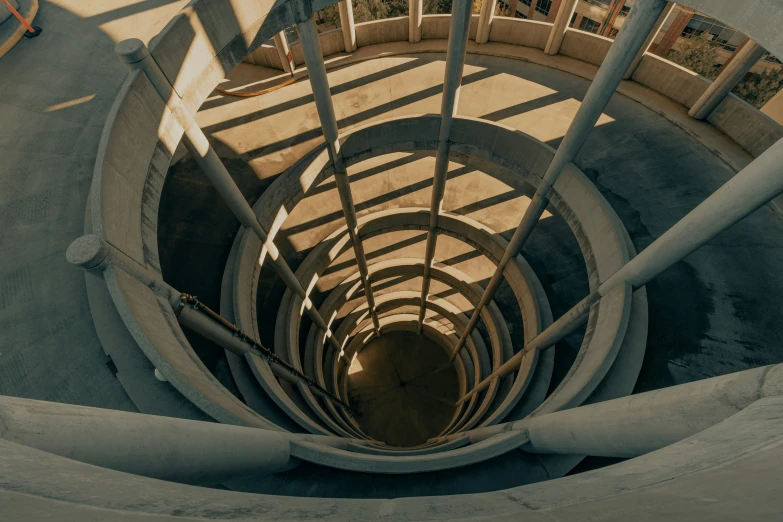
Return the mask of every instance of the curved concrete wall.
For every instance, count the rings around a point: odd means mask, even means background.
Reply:
[[[168,100],[166,106],[143,75],[136,73],[130,75],[108,119],[98,156],[92,194],[93,231],[143,266],[159,273],[156,237],[157,204],[166,170],[183,131],[172,110],[183,110],[194,113],[215,85],[237,64],[282,28],[306,19],[309,11],[298,2],[230,2],[226,0],[200,0],[192,3],[169,23],[162,33],[151,42],[150,51],[181,99]],[[198,404],[199,395],[211,390],[213,384],[203,368],[164,352],[170,349],[192,353],[178,325],[135,317],[135,323],[124,321],[138,342],[144,344],[154,338],[166,340],[171,346],[154,346],[159,354],[147,353],[150,358],[160,357],[161,370],[198,377],[202,384],[181,392]],[[781,131],[770,120],[756,117],[758,111],[730,98],[712,120],[715,125],[731,126],[734,137],[748,150],[759,151]],[[585,32],[568,31],[564,52],[592,64],[600,63],[606,42]],[[228,422],[258,423],[258,418],[239,401],[226,396],[208,407],[212,416]],[[766,12],[767,18],[754,19],[757,27],[747,31],[772,51],[783,49],[783,41],[780,36],[765,29],[764,20],[775,21],[769,2],[757,0],[749,9],[760,16]],[[495,38],[511,40],[515,25],[529,29],[531,47],[540,47],[545,24],[504,19],[495,30]],[[131,316],[130,300],[149,301],[151,292],[147,287],[135,289],[117,283],[112,296],[123,318]],[[427,16],[424,23],[426,38],[446,38],[448,31],[448,16]],[[744,29],[749,22],[733,12],[732,17],[723,18]],[[640,67],[654,63],[656,59],[646,56]],[[169,331],[160,338],[160,326],[167,323]],[[738,124],[749,121],[749,128],[744,132]],[[400,24],[399,18],[377,23]],[[325,0],[311,7],[315,9],[328,4]],[[662,92],[678,88],[661,86]],[[390,31],[396,39],[402,31]],[[476,22],[475,16],[471,26],[474,35]],[[161,304],[163,317],[168,311]],[[752,118],[742,116],[749,110]],[[720,6],[720,12],[732,9]],[[225,393],[216,386],[218,395]],[[327,33],[323,38],[334,38]]]
[[[651,518],[677,521],[702,520],[744,520],[752,513],[757,520],[776,520],[779,515],[779,465],[783,452],[783,397],[763,398],[712,428],[665,448],[613,466],[552,481],[483,494],[373,500],[301,498],[248,494],[189,486],[140,477],[78,462],[0,439],[0,483],[11,485],[0,487],[0,500],[6,512],[29,520],[31,511],[89,522],[107,519],[153,521],[163,517],[286,520],[294,513],[302,520],[341,521],[361,521],[382,518],[387,521],[504,519],[559,520],[583,520],[591,518],[615,521]]]
[[[91,190],[92,231],[144,267],[160,275],[157,247],[157,213],[160,193],[172,156],[183,134],[183,129],[174,113],[181,109],[194,113],[217,83],[255,48],[288,25],[307,18],[299,3],[247,2],[238,7],[227,1],[203,1],[192,3],[177,15],[150,44],[150,51],[179,96],[164,103],[144,74],[136,72],[129,75],[107,119],[98,152]],[[273,428],[271,424],[236,398],[217,381],[195,355],[177,322],[170,305],[145,286],[117,270],[106,272],[105,278],[115,305],[128,330],[147,357],[175,388],[207,414],[221,422]]]
[[[585,259],[591,288],[595,288],[628,261],[634,252],[620,221],[608,203],[576,167],[569,164],[553,187],[552,204],[566,221],[576,236]],[[451,140],[452,161],[472,165],[523,192],[538,181],[552,157],[553,149],[519,131],[478,119],[459,117],[454,120]],[[629,289],[619,288],[594,307],[586,337],[572,370],[558,389],[536,413],[542,413],[576,406],[587,400],[604,381],[620,352],[633,309],[647,308],[643,293],[634,307]],[[342,152],[347,167],[370,157],[391,152],[433,150],[437,144],[432,140],[439,124],[439,116],[428,115],[417,117],[402,117],[364,126],[342,135]],[[254,205],[261,223],[273,230],[282,227],[281,214],[273,209],[285,208],[289,213],[305,195],[306,191],[331,175],[328,159],[320,146],[279,177]],[[260,241],[250,239],[238,257],[243,260],[236,268],[234,286],[237,293],[250,280],[256,280],[260,269],[257,262],[261,249]],[[300,265],[299,278],[309,282],[317,265],[325,267],[348,247],[344,235],[341,243],[324,242],[311,254],[322,259],[316,263],[309,257]],[[631,393],[634,379],[626,380],[628,373],[637,376],[644,350],[632,350],[631,362],[624,361],[623,384],[611,387],[610,397]],[[298,346],[298,327],[278,319],[279,355],[289,357],[292,346]],[[239,324],[246,330],[256,323],[251,299],[236,305],[244,310],[238,316],[249,319],[247,324]],[[282,316],[297,318],[298,314],[281,309]],[[646,338],[646,314],[641,327],[641,335]],[[636,336],[628,348],[641,346]],[[325,317],[331,317],[330,308],[321,310]],[[490,417],[492,423],[501,420],[502,416]],[[506,404],[502,409],[506,411],[514,404]],[[338,231],[331,235],[335,238],[341,235]]]

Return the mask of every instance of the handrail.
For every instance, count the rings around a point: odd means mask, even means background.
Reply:
[[[353,415],[357,412],[341,399],[283,360],[270,350],[246,334],[235,325],[224,318],[200,301],[193,295],[181,293],[181,302],[184,307],[188,305],[194,310],[199,310],[219,325],[228,330],[241,341],[249,345],[248,351],[267,360],[271,366],[276,365],[282,367],[300,381],[318,392],[318,394],[338,404]]]

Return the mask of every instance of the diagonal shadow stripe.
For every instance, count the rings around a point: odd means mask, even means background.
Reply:
[[[204,127],[203,131],[207,134],[229,129],[239,125],[266,118],[314,102],[313,94],[309,94],[246,114]],[[417,58],[412,61],[397,65],[384,70],[369,74],[330,88],[330,93],[334,96],[385,78],[425,65],[434,60],[425,60],[421,58]]]
[[[342,129],[363,122],[368,119],[384,114],[388,112],[442,93],[443,89],[443,83],[402,97],[342,119],[338,121],[338,127]],[[250,160],[258,158],[273,152],[281,150],[293,144],[303,143],[315,136],[322,135],[320,126],[316,129],[310,130],[274,143],[268,144],[257,149],[245,152],[242,156]],[[462,86],[485,79],[499,73],[488,69],[469,74],[463,78]],[[219,126],[216,130],[213,125],[208,132],[215,132],[223,129]],[[253,120],[239,121],[239,123],[245,123]],[[234,123],[228,127],[222,128],[229,128],[238,124]],[[281,142],[289,143],[282,147]],[[289,105],[290,101],[281,105]],[[271,111],[272,108],[264,110]],[[312,95],[308,98],[312,100]]]
[[[571,98],[571,97],[562,92],[558,91],[532,100],[527,101],[486,114],[479,118],[496,122],[514,116],[527,112],[542,108]]]
[[[374,206],[382,204],[393,200],[397,198],[432,186],[432,177],[395,190],[364,201],[355,205],[357,214]],[[282,237],[305,232],[314,227],[339,220],[344,218],[342,210],[338,210],[315,219],[303,222],[290,228],[286,228]],[[474,171],[474,168],[463,166],[450,171],[448,175],[448,179],[452,179],[469,173]]]

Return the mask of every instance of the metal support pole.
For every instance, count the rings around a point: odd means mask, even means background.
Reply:
[[[455,0],[452,5],[452,9],[441,109],[441,120],[439,132],[432,191],[428,232],[425,251],[423,281],[421,295],[418,330],[420,334],[426,311],[426,302],[429,291],[431,270],[437,239],[438,218],[442,208],[447,176],[451,128],[453,118],[457,111],[459,94],[463,73],[470,27],[472,2],[468,0]]]
[[[351,407],[340,399],[295,368],[279,358],[271,351],[245,334],[234,325],[209,308],[192,296],[185,294],[181,294],[181,303],[177,310],[177,317],[180,324],[208,339],[225,349],[242,357],[247,353],[251,353],[267,361],[274,375],[293,384],[302,383],[310,388],[314,394],[352,412]]]
[[[721,233],[770,201],[783,192],[783,139],[781,139],[733,177],[635,257],[599,286],[599,291],[603,296],[615,285],[625,281],[638,288],[669,267],[687,256]]]
[[[463,402],[489,385],[492,379],[504,377],[516,369],[525,353],[537,348],[545,349],[571,332],[585,320],[591,306],[619,285],[629,284],[634,289],[640,288],[656,276],[779,195],[783,192],[783,139],[781,139],[706,199],[687,215],[601,284],[583,300],[537,336],[523,349],[475,387],[458,402]]]
[[[469,400],[473,396],[487,388],[495,380],[504,378],[516,371],[525,355],[533,350],[545,350],[551,347],[581,326],[587,320],[591,306],[597,302],[601,296],[594,291],[533,339],[521,350],[483,380],[456,402],[457,405]],[[459,349],[455,349],[452,353],[452,361],[459,352]]]
[[[421,41],[422,34],[423,0],[409,0],[409,43],[417,43]]]
[[[702,95],[694,104],[688,113],[692,118],[701,120],[706,119],[710,114],[743,78],[765,53],[765,49],[754,41],[748,41],[744,46],[740,48],[730,62],[726,64],[717,77]]]
[[[321,52],[314,21],[311,17],[308,21],[296,25],[298,30],[316,106],[324,135],[328,144],[334,170],[335,181],[340,198],[349,234],[352,242],[361,280],[364,288],[376,335],[380,336],[380,324],[373,295],[365,253],[361,239],[358,234],[358,224],[350,184],[342,155],[337,121],[335,115],[326,72]],[[338,353],[342,347],[337,346]]]
[[[143,42],[137,39],[128,39],[117,44],[115,52],[129,70],[141,69],[184,129],[183,143],[244,228],[253,230],[263,243],[272,262],[272,266],[284,282],[286,287],[302,299],[308,315],[317,327],[327,332],[327,338],[338,350],[340,345],[332,336],[327,325],[313,305],[306,292],[285,260],[280,254],[273,241],[259,222],[255,214],[212,147],[207,138],[192,116],[182,107],[181,100]]]
[[[549,191],[564,167],[574,160],[623,77],[633,59],[649,34],[653,26],[666,6],[666,0],[638,0],[628,17],[592,82],[574,118],[544,175],[509,244],[455,348],[452,360],[464,346],[466,339],[478,322],[481,310],[487,305],[502,281],[503,271],[512,258],[517,255],[537,223],[546,207]]]
[[[357,47],[355,25],[354,20],[352,0],[343,0],[338,3],[338,6],[341,26],[344,42],[345,52],[350,53],[356,51]]]
[[[163,281],[160,276],[142,266],[96,235],[85,235],[73,241],[66,251],[66,260],[70,263],[78,266],[87,271],[102,273],[107,267],[114,266],[121,269],[159,295],[164,297],[168,300],[177,316],[179,323],[233,353],[242,356],[249,352],[268,361],[271,369],[276,376],[293,383],[302,382],[309,387],[317,395],[325,399],[330,400],[351,411],[350,407],[304,374],[280,359],[272,352],[248,336],[234,325],[201,303],[194,297],[180,292]],[[156,377],[162,380],[156,368]]]
[[[557,13],[544,50],[545,54],[550,55],[554,55],[558,54],[567,30],[571,19],[575,11],[578,0],[564,0]]]
[[[477,32],[475,40],[477,44],[486,44],[489,40],[491,25],[494,18],[494,11],[497,4],[497,0],[483,0],[480,11],[477,29]]]
[[[24,19],[14,6],[7,0],[1,0],[6,6],[11,13],[22,25],[27,31],[23,34],[27,38],[33,38],[41,34],[42,30],[39,26],[33,26]],[[18,2],[16,7],[19,7]]]
[[[293,75],[295,71],[295,66],[284,30],[274,35],[274,43],[284,71]]]
[[[672,2],[668,2],[664,10],[660,15],[645,41],[642,45],[634,59],[623,77],[626,80],[630,79],[640,63],[653,41],[673,10],[676,4]]]

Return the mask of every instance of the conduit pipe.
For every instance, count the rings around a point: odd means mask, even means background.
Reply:
[[[193,296],[180,292],[161,280],[159,276],[138,264],[101,238],[95,235],[86,235],[74,240],[66,251],[66,258],[69,263],[79,266],[87,271],[103,272],[108,266],[115,266],[121,269],[156,293],[166,298],[177,316],[181,324],[226,349],[241,356],[250,352],[268,361],[274,374],[281,378],[293,383],[302,382],[312,389],[315,394],[325,399],[335,402],[350,412],[354,413],[350,406],[308,377],[278,357],[272,352],[248,336],[237,327],[199,301]]]

